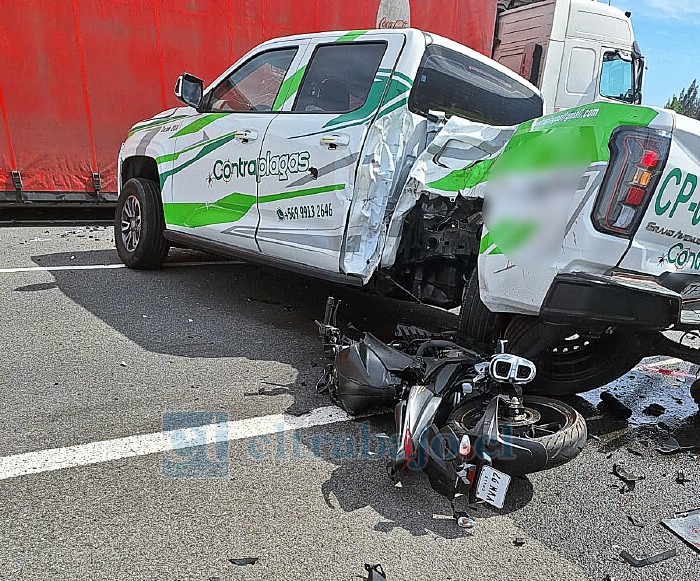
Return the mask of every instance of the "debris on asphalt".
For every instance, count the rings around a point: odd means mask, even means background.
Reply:
[[[620,553],[620,557],[629,564],[635,567],[643,567],[664,561],[677,555],[677,550],[673,548],[648,557],[637,558],[632,555],[625,549]]]
[[[641,474],[634,473],[628,470],[621,464],[614,464],[613,467],[612,473],[626,483],[634,483],[641,480],[645,479],[645,475]]]
[[[125,361],[121,361],[119,365],[123,367],[127,367],[127,363]]]
[[[646,407],[643,411],[644,414],[650,416],[658,417],[662,415],[666,412],[666,408],[658,403],[652,403]]]
[[[228,561],[233,564],[239,566],[254,565],[259,561],[260,557],[245,557],[241,558],[229,558]]]
[[[617,399],[613,394],[607,391],[603,391],[600,395],[601,402],[598,405],[598,409],[604,414],[617,419],[624,420],[628,419],[632,416],[633,412],[630,408]]]
[[[514,541],[514,545],[517,547],[523,546],[526,542],[525,538],[521,537],[516,537]]]
[[[667,455],[690,451],[695,451],[700,449],[700,446],[681,446],[680,444],[674,437],[670,436],[667,440],[656,448],[657,452]]]
[[[641,528],[645,527],[645,523],[640,519],[634,515],[629,514],[631,515],[627,515],[629,520],[633,526]]]
[[[690,482],[690,479],[687,478],[682,470],[678,470],[676,478],[676,483],[681,484],[685,484],[686,482]]]
[[[386,576],[382,567],[381,564],[370,565],[365,562],[364,567],[368,574],[366,581],[386,581]]]
[[[639,448],[637,444],[632,445],[626,447],[627,451],[632,454],[640,457],[644,456],[644,452]]]
[[[291,391],[288,387],[284,386],[277,386],[279,387],[269,388],[260,387],[256,391],[248,392],[243,393],[244,396],[277,396],[291,393]]]
[[[660,522],[671,531],[695,549],[700,552],[700,509],[695,509],[682,513],[676,513],[675,518],[671,519],[664,519]]]

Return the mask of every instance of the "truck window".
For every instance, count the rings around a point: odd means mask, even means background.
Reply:
[[[429,110],[443,111],[449,116],[454,115],[478,122],[494,125],[514,125],[541,116],[543,112],[543,102],[541,97],[529,88],[507,75],[465,55],[438,45],[431,45],[426,50],[409,98],[409,109],[419,115],[426,116]]]
[[[632,59],[626,59],[617,51],[604,52],[601,75],[600,88],[600,96],[632,103],[634,97],[633,76],[633,64]]]
[[[296,53],[297,48],[286,48],[266,52],[253,57],[237,69],[210,93],[207,110],[214,112],[232,112],[271,111],[283,80]]]
[[[318,46],[314,52],[300,87],[293,111],[302,112],[344,113],[354,111],[364,105],[387,46],[385,42],[358,43],[354,42]]]

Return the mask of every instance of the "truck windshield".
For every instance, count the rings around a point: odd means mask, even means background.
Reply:
[[[610,51],[604,53],[601,73],[600,88],[600,93],[602,97],[633,103],[635,99],[635,84],[634,65],[632,57],[624,55],[619,51]]]
[[[412,90],[409,99],[409,109],[415,113],[424,116],[431,110],[440,111],[475,121],[492,125],[515,125],[543,115],[543,100],[536,92],[512,77],[475,59],[438,45],[430,45],[426,50]]]

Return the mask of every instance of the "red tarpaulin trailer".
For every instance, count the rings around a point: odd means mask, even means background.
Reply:
[[[116,163],[119,146],[131,125],[162,110],[179,105],[171,91],[177,76],[187,70],[210,82],[252,47],[269,38],[312,31],[374,28],[377,21],[379,0],[297,0],[293,3],[273,0],[18,0],[3,6],[0,24],[0,203],[30,200],[53,202],[114,201],[116,193]],[[454,39],[486,54],[491,52],[495,26],[497,0],[412,0],[410,25]],[[383,26],[400,26],[406,23],[382,19]]]

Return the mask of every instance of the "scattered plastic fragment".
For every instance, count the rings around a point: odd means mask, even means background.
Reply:
[[[678,470],[676,478],[676,483],[681,484],[685,484],[686,482],[690,482],[690,479],[687,478],[682,470]]]
[[[125,361],[121,361],[119,365],[123,367],[127,367],[127,363]]]
[[[473,529],[476,525],[476,521],[465,512],[460,511],[456,511],[453,513],[453,517],[460,528],[469,529]]]
[[[366,581],[386,581],[386,576],[382,567],[381,564],[370,565],[366,563],[364,567],[368,574]]]
[[[658,417],[664,414],[666,410],[666,408],[657,403],[652,403],[643,410],[643,414],[650,416]]]
[[[246,557],[242,558],[229,558],[228,561],[233,564],[239,566],[254,565],[259,561],[260,557]]]
[[[672,454],[689,451],[695,451],[700,449],[700,446],[681,446],[679,442],[675,438],[671,436],[666,441],[656,448],[657,452],[667,455]]]
[[[622,480],[627,483],[633,483],[644,479],[645,475],[641,474],[637,474],[629,471],[621,464],[614,464],[612,473]]]
[[[523,546],[526,542],[525,538],[521,537],[516,537],[516,539],[514,541],[514,545],[518,547]]]
[[[633,412],[630,408],[618,400],[614,395],[607,391],[603,391],[600,395],[601,402],[598,405],[598,409],[605,414],[616,419],[625,420],[630,418]]]
[[[646,525],[645,524],[642,520],[633,515],[628,515],[628,518],[632,525],[636,527],[642,528]]]
[[[677,550],[673,548],[648,557],[638,558],[631,555],[626,549],[621,552],[620,557],[629,564],[635,567],[643,567],[661,562],[677,555]]]

